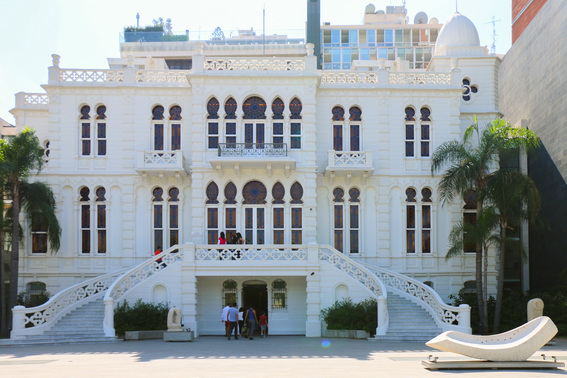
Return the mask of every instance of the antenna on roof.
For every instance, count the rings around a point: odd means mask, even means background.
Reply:
[[[458,0],[455,0],[455,3],[456,13],[458,13]]]
[[[263,16],[263,54],[265,57],[265,43],[266,45],[265,38],[265,3],[264,1]]]
[[[497,36],[495,26],[497,22],[500,22],[500,19],[496,20],[494,16],[493,16],[491,22],[487,22],[492,24],[493,30],[493,40],[490,51],[491,54],[495,54],[496,52],[496,38]]]

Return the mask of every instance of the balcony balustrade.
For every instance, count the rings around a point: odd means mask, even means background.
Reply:
[[[184,168],[182,151],[178,150],[172,151],[153,150],[149,151],[143,151],[139,153],[136,166],[136,170],[139,174],[146,175],[153,175],[157,176],[170,175],[178,176],[181,174],[187,174],[186,168]]]
[[[288,176],[291,169],[295,169],[296,161],[288,156],[288,150],[287,143],[219,143],[217,151],[218,157],[210,160],[212,166],[222,175],[224,169],[228,168],[235,169],[239,175],[241,168],[264,168],[268,170],[268,175],[271,175],[272,169],[283,169]]]
[[[328,151],[328,160],[326,170],[326,174],[330,174],[331,180],[337,175],[345,175],[347,178],[347,182],[352,177],[361,176],[365,180],[374,170],[371,151]]]

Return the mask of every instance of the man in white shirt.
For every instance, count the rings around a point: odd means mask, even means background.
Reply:
[[[230,308],[231,307],[227,304],[223,309],[222,311],[221,318],[221,322],[223,322],[225,329],[225,336],[228,336],[229,323],[227,319],[228,312]]]
[[[237,333],[237,326],[239,318],[238,313],[237,304],[233,303],[228,310],[227,319],[229,323],[228,340],[232,339],[231,338],[232,332],[234,328],[234,331],[235,339],[237,340],[239,339]]]

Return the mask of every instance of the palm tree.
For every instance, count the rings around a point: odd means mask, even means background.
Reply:
[[[521,172],[514,170],[506,170],[501,168],[491,176],[487,188],[487,196],[492,204],[498,209],[499,225],[500,238],[508,242],[499,244],[499,263],[495,312],[493,328],[493,333],[499,333],[500,319],[503,298],[504,264],[507,247],[511,246],[514,244],[523,252],[522,245],[518,238],[508,237],[511,232],[513,234],[518,232],[521,222],[526,220],[533,225],[538,221],[538,215],[541,203],[539,192],[533,180],[527,175]]]
[[[474,190],[477,196],[477,214],[482,212],[484,202],[488,199],[487,187],[491,176],[497,170],[500,154],[504,151],[514,149],[525,148],[529,149],[537,147],[538,143],[537,135],[527,129],[515,128],[506,121],[501,119],[496,119],[481,131],[475,118],[475,123],[467,129],[462,142],[456,141],[445,142],[437,148],[432,157],[432,174],[441,170],[448,163],[449,167],[445,172],[439,184],[440,197],[444,202],[451,201],[456,194],[464,198],[467,191]],[[482,249],[482,243],[477,243],[476,260],[476,277],[477,299],[480,313],[481,333],[486,333],[488,322],[486,297],[487,298],[486,286],[483,282],[483,262],[487,266],[487,251]],[[478,138],[475,146],[470,142],[475,131]]]
[[[2,194],[12,199],[11,216],[12,221],[11,234],[10,275],[10,284],[8,304],[9,308],[13,308],[17,302],[19,263],[19,246],[21,231],[19,222],[20,214],[23,207],[28,218],[34,217],[46,225],[48,238],[51,244],[51,249],[55,251],[59,250],[61,230],[55,214],[55,201],[53,193],[46,184],[39,182],[28,182],[29,176],[33,173],[40,173],[44,163],[42,147],[34,131],[26,129],[17,135],[7,140],[0,140],[0,178],[4,183]]]

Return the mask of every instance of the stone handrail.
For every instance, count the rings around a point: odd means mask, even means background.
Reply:
[[[78,303],[85,299],[106,291],[115,280],[128,269],[123,269],[118,271],[99,276],[82,282],[63,290],[55,295],[42,305],[30,308],[26,308],[22,306],[15,306],[12,311],[13,313],[13,328],[11,334],[11,338],[16,339],[25,335],[39,334],[52,325],[70,310],[76,307]]]
[[[335,249],[329,245],[322,245],[319,249],[319,261],[326,261],[362,284],[376,296],[378,307],[378,317],[377,322],[376,335],[385,335],[388,328],[389,321],[389,317],[387,309],[387,292],[386,287],[379,277],[366,266],[356,262],[352,259]]]
[[[439,295],[430,287],[412,278],[389,270],[365,263],[360,263],[371,271],[387,286],[406,295],[411,297],[423,305],[434,318],[436,322],[443,331],[456,330],[468,333],[472,332],[470,325],[470,308],[467,304],[456,307],[445,304]]]
[[[137,70],[135,76],[136,82],[147,83],[170,83],[188,85],[187,74],[192,72],[189,70]]]
[[[77,69],[59,69],[59,78],[60,82],[69,82],[92,83],[119,82],[124,82],[124,70],[111,70]]]
[[[451,85],[451,73],[418,73],[396,72],[390,72],[388,78],[389,84],[416,85],[436,85],[440,84],[445,85]]]
[[[47,94],[35,93],[25,93],[24,96],[24,104],[29,105],[46,105],[50,103],[49,98]]]
[[[121,276],[110,285],[104,297],[105,310],[103,327],[106,337],[115,337],[114,322],[114,304],[120,300],[124,296],[126,292],[130,290],[151,276],[165,268],[175,263],[182,261],[183,255],[183,249],[181,245],[176,245],[158,255],[149,259],[143,263],[129,269]]]
[[[367,72],[369,73],[342,72],[322,72],[321,79],[321,84],[378,84],[379,81],[377,73]]]
[[[306,67],[305,60],[301,58],[274,58],[252,59],[213,58],[205,58],[203,67],[205,71],[280,71],[305,71]]]
[[[338,168],[343,167],[354,168],[352,167],[371,168],[372,166],[372,151],[328,151],[328,163],[329,167],[334,167]]]
[[[308,251],[306,246],[302,245],[294,245],[293,248],[282,248],[276,245],[247,245],[244,247],[237,247],[237,245],[232,245],[222,248],[212,248],[208,245],[201,245],[195,247],[195,261],[221,261],[219,260],[231,261],[304,261],[308,259]]]

